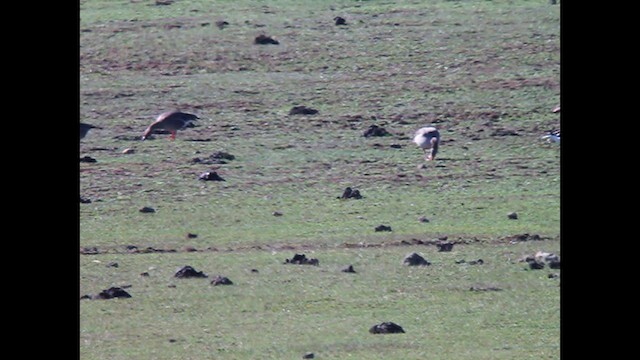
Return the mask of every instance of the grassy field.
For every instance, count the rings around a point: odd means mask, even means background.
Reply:
[[[560,252],[560,147],[538,139],[548,130],[560,128],[559,115],[550,111],[560,102],[560,8],[545,1],[244,1],[169,1],[163,6],[152,0],[94,1],[80,2],[80,121],[100,126],[79,142],[79,154],[98,161],[79,164],[80,195],[92,202],[80,205],[80,294],[95,294],[112,286],[126,286],[130,299],[80,301],[80,352],[83,359],[296,359],[311,351],[319,359],[461,359],[560,358],[560,279],[547,277],[558,270],[531,270],[517,259],[537,251]],[[201,116],[195,127],[181,131],[174,142],[161,133],[143,142],[139,137],[159,113],[176,108]],[[440,153],[435,161],[425,165],[422,152],[411,140],[414,130],[433,123],[442,133]],[[406,334],[371,335],[367,329],[386,320],[403,325]],[[433,265],[419,268],[401,266],[402,257],[411,252],[422,253]],[[208,279],[175,279],[173,273],[187,264],[210,275]],[[297,252],[320,259],[320,266],[282,265]],[[371,125],[384,126],[390,136],[364,138],[363,132]],[[210,155],[223,151],[235,156],[224,164],[206,164]],[[319,110],[317,115],[289,115],[290,108],[301,104]],[[438,252],[433,242],[445,237],[456,244],[452,252]],[[230,277],[234,286],[213,286],[208,283],[217,273]],[[346,186],[360,190],[364,199],[338,199]],[[279,45],[255,45],[252,40],[261,33],[279,40]],[[509,239],[518,234],[539,235],[543,240],[512,243]],[[214,170],[226,181],[198,181],[201,173]],[[375,232],[375,226],[390,225],[392,232]],[[335,16],[346,18],[347,26],[335,26]],[[351,263],[357,274],[339,271]],[[482,258],[485,264],[455,263]],[[144,206],[155,208],[155,213],[138,212]],[[509,212],[517,212],[518,220],[508,219]],[[469,291],[471,287],[501,291]]]

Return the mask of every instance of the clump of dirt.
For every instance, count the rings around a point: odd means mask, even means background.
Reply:
[[[415,253],[408,254],[403,260],[403,265],[412,266],[427,266],[432,264],[418,254],[414,252]]]
[[[531,234],[525,233],[523,234],[518,234],[507,237],[504,240],[508,241],[510,243],[514,243],[528,241],[534,241],[547,240],[548,238],[541,237],[540,235],[536,234]]]
[[[466,264],[464,263],[471,265],[480,265],[484,264],[484,261],[482,259],[472,260],[468,262],[466,260],[462,259],[460,260],[458,260],[454,263],[459,264]]]
[[[356,189],[352,189],[351,187],[346,187],[341,197],[338,198],[343,199],[351,199],[349,198],[360,199],[364,197],[360,194],[360,191]]]
[[[356,272],[353,267],[354,266],[350,265],[346,267],[341,270],[341,272],[350,273],[356,273]]]
[[[492,137],[499,136],[520,136],[520,134],[516,131],[512,129],[510,129],[498,128],[492,132],[490,136],[494,136]]]
[[[270,44],[277,45],[279,44],[279,41],[276,40],[269,36],[262,34],[260,35],[258,35],[254,40],[254,42],[255,44],[266,45]]]
[[[80,299],[89,299],[98,300],[102,299],[125,298],[131,298],[132,296],[127,292],[123,289],[119,287],[112,287],[102,291],[98,294],[93,296],[89,295],[85,295]]]
[[[454,244],[453,242],[441,242],[436,244],[437,247],[439,252],[448,252],[452,251]]]
[[[316,258],[307,258],[305,254],[296,254],[290,259],[286,259],[284,264],[289,264],[310,265],[314,265],[318,266],[320,261]]]
[[[380,224],[382,225],[378,225],[380,226],[375,227],[375,232],[390,231],[388,232],[392,231],[392,228],[389,226]]]
[[[392,322],[383,322],[383,323],[372,326],[368,331],[372,334],[380,334],[401,333],[405,333],[404,329],[399,325]]]
[[[229,153],[221,151],[219,151],[210,155],[204,159],[197,157],[191,160],[191,163],[196,164],[204,164],[211,165],[226,164],[230,161],[234,160],[235,156]]]
[[[218,275],[209,283],[215,286],[222,285],[233,285],[233,283],[229,278],[219,275]]]
[[[96,163],[97,161],[96,159],[89,156],[85,156],[81,158],[80,158],[79,162],[84,163]]]
[[[230,24],[226,21],[220,20],[215,22],[216,26],[220,29],[224,29],[225,27],[229,25]]]
[[[289,111],[289,115],[314,115],[318,113],[319,111],[315,109],[305,106],[295,106]]]
[[[520,260],[528,263],[530,269],[537,270],[544,269],[545,265],[547,265],[553,269],[560,269],[560,257],[553,253],[539,251],[532,255],[529,255]]]
[[[221,177],[215,171],[211,171],[209,172],[205,172],[201,174],[200,174],[198,179],[204,181],[227,181]]]
[[[478,292],[497,291],[502,291],[502,289],[496,286],[488,285],[490,286],[480,285],[473,285],[475,286],[471,286],[469,290],[471,291]]]
[[[176,272],[174,276],[177,278],[207,278],[208,276],[201,271],[197,271],[192,267],[187,265]]]
[[[364,132],[363,136],[366,137],[371,137],[375,136],[378,137],[391,135],[387,130],[374,124],[375,125],[370,125],[368,129]]]

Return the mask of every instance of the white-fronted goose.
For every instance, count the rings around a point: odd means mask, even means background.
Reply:
[[[141,139],[144,140],[156,129],[163,129],[169,131],[171,134],[171,140],[175,140],[176,132],[184,128],[193,121],[194,121],[200,118],[196,115],[177,111],[169,111],[159,115],[153,123],[147,127]]]
[[[434,127],[425,127],[418,129],[415,133],[413,141],[422,148],[425,153],[425,160],[429,161],[434,160],[438,150],[440,139],[440,135],[438,130]]]

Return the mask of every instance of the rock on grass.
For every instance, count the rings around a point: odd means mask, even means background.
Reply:
[[[408,254],[403,260],[403,265],[412,266],[427,266],[432,264],[418,254],[414,252],[415,253]]]
[[[200,271],[195,270],[193,267],[187,265],[176,272],[174,276],[177,278],[204,278],[208,277],[207,275]]]
[[[380,334],[401,333],[405,333],[404,329],[399,325],[392,322],[383,322],[383,323],[372,326],[368,331],[372,334]]]

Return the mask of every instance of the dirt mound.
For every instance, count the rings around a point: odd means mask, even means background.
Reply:
[[[226,180],[222,178],[214,171],[209,171],[211,172],[205,172],[201,174],[200,174],[198,179],[204,181],[226,181]]]
[[[102,291],[98,294],[94,296],[86,295],[81,298],[89,298],[95,300],[105,299],[122,298],[131,298],[132,296],[127,292],[123,289],[119,287],[112,287]]]
[[[340,26],[341,25],[347,25],[345,19],[339,16],[338,16],[334,18],[335,24],[336,25]]]
[[[356,272],[353,267],[354,266],[350,265],[346,267],[341,270],[341,272],[350,273],[356,273]]]
[[[174,276],[177,278],[207,278],[208,276],[202,272],[201,271],[197,271],[192,267],[187,265],[176,272]]]
[[[545,265],[547,265],[553,269],[560,269],[561,265],[559,256],[553,253],[539,251],[534,254],[527,256],[520,260],[527,262],[531,270],[537,270],[544,269]]]
[[[441,242],[436,244],[437,247],[439,252],[448,252],[452,251],[454,244],[453,242]]]
[[[357,189],[353,189],[350,187],[346,187],[341,197],[338,198],[343,199],[347,199],[351,198],[358,199],[364,198],[363,197]]]
[[[400,333],[405,333],[404,329],[399,325],[392,322],[383,322],[383,323],[376,325],[372,326],[368,331],[372,334],[379,334]]]
[[[233,285],[233,283],[229,278],[219,275],[218,275],[209,283],[215,286],[222,285]]]
[[[254,39],[254,43],[257,44],[266,45],[271,44],[278,45],[279,43],[278,41],[269,36],[262,34],[261,34]]]
[[[315,109],[309,107],[303,106],[295,106],[289,111],[289,115],[314,115],[318,113],[319,111]]]
[[[302,254],[296,254],[290,259],[286,259],[284,264],[289,264],[310,265],[319,265],[319,260],[315,258],[307,258],[306,255]]]
[[[97,161],[96,159],[89,156],[85,156],[80,158],[79,162],[90,163],[96,163]]]
[[[403,265],[412,266],[427,266],[432,264],[418,254],[416,253],[411,253],[406,256],[403,260]]]
[[[514,243],[528,241],[534,241],[547,240],[550,238],[542,237],[537,234],[533,234],[523,233],[525,234],[520,234],[509,236],[503,239],[511,243]]]
[[[372,125],[364,132],[363,136],[366,137],[371,137],[376,136],[378,137],[391,135],[387,130],[383,128],[376,125]]]
[[[205,158],[201,158],[197,157],[191,160],[191,163],[196,164],[216,165],[221,164],[226,164],[230,161],[234,160],[235,156],[229,153],[221,151],[219,151],[212,154]]]

